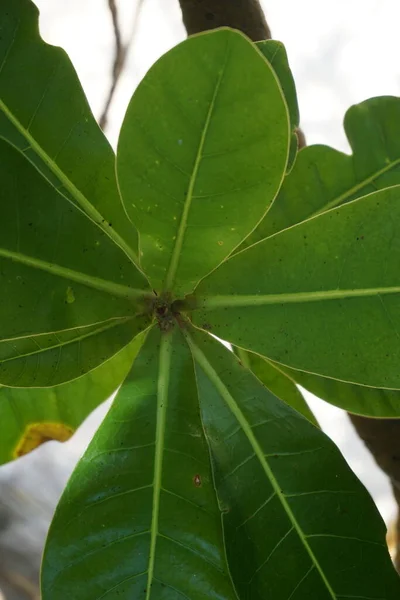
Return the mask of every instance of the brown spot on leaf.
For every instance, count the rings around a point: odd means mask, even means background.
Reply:
[[[202,483],[201,478],[199,474],[196,474],[193,479],[194,485],[197,487],[201,487]]]
[[[32,423],[27,426],[14,451],[14,457],[16,458],[27,454],[45,442],[53,440],[61,442],[65,442],[73,435],[74,431],[70,426],[60,423],[44,422],[42,423]]]

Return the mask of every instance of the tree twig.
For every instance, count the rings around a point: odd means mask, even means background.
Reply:
[[[126,43],[123,42],[119,23],[118,9],[116,0],[108,0],[108,5],[111,16],[113,28],[115,44],[115,50],[112,71],[112,80],[107,97],[99,122],[100,127],[103,129],[107,126],[108,114],[121,74],[124,68],[131,45],[136,35],[140,13],[145,0],[137,0],[131,35]]]

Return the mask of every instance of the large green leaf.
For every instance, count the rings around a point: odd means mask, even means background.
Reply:
[[[326,146],[316,145],[302,150],[291,175],[286,177],[279,193],[268,214],[256,230],[244,243],[248,245],[335,206],[340,205],[370,192],[400,183],[400,99],[393,97],[381,97],[370,99],[350,108],[345,117],[345,130],[354,154],[349,156]],[[298,371],[291,371],[290,376],[308,390],[327,401],[353,413],[374,417],[400,417],[400,397],[397,391],[358,386],[316,376]]]
[[[117,154],[118,179],[126,211],[138,228],[141,263],[156,290],[174,291],[178,296],[192,291],[195,284],[231,253],[251,231],[264,215],[279,189],[286,167],[290,134],[287,107],[274,71],[254,45],[239,32],[224,29],[192,37],[171,50],[153,66],[137,89],[131,101],[122,127]]]
[[[142,343],[142,335],[136,338],[115,356],[92,371],[73,381],[50,388],[14,388],[4,387],[0,388],[0,422],[2,426],[0,440],[0,465],[30,452],[40,445],[50,440],[67,441],[82,422],[94,409],[111,395],[126,376]]]
[[[193,336],[191,345],[196,364],[197,381],[204,425],[213,460],[216,488],[223,512],[224,531],[229,564],[239,597],[244,600],[311,600],[378,599],[393,600],[400,598],[400,581],[393,568],[385,542],[385,526],[366,490],[350,470],[339,451],[327,436],[298,413],[276,398],[227,350],[209,336],[198,333]]]
[[[55,189],[21,153],[5,141],[0,139],[0,178],[1,182],[0,225],[0,281],[3,292],[0,299],[0,384],[21,387],[48,387],[71,380],[94,368],[109,358],[132,340],[136,333],[146,326],[146,318],[140,316],[144,309],[141,300],[149,291],[144,277],[119,247],[75,205]]]
[[[60,502],[49,534],[42,571],[43,600],[71,597],[77,600],[174,600],[178,598],[228,600],[260,600],[270,596],[277,600],[298,599],[339,600],[352,597],[396,599],[400,589],[385,543],[385,527],[372,501],[350,470],[332,442],[298,413],[272,395],[230,352],[210,337],[193,331],[188,339],[196,365],[196,379],[191,356],[178,328],[162,335],[157,328],[151,331],[110,411],[72,477]],[[230,568],[237,592],[233,589],[225,557],[225,544]]]
[[[179,330],[162,335],[155,328],[149,335],[135,362],[134,367],[118,394],[110,411],[73,475],[65,491],[50,530],[43,566],[43,600],[64,600],[69,597],[75,600],[155,600],[202,599],[236,600],[226,563],[220,512],[214,490],[209,453],[199,413],[192,357]]]
[[[291,374],[299,372],[287,369],[283,370],[280,366],[254,353],[246,351],[240,348],[234,348],[235,353],[238,357],[243,365],[251,370],[256,377],[276,396],[288,404],[303,415],[315,425],[318,426],[318,423],[302,394],[297,387],[295,377]]]
[[[269,62],[275,72],[280,84],[288,107],[290,122],[290,126],[292,134],[291,138],[289,158],[288,160],[287,171],[291,171],[296,158],[298,147],[298,139],[296,131],[299,126],[299,122],[300,118],[295,83],[289,64],[285,47],[281,42],[274,40],[264,40],[256,43],[258,48]]]
[[[400,388],[400,274],[400,239],[397,235],[396,224],[400,218],[400,185],[372,194],[288,229],[257,244],[229,259],[198,286],[195,296],[187,304],[193,306],[193,320],[199,327],[205,327],[220,338],[263,355],[275,361],[297,369],[345,381],[383,388]]]
[[[125,215],[119,196],[116,183],[113,152],[94,119],[72,64],[64,51],[43,42],[38,32],[38,10],[30,0],[1,0],[0,5],[0,137],[4,137],[21,150],[53,184],[85,211],[96,224],[123,249],[132,260],[136,260],[137,233]]]
[[[365,101],[350,108],[346,114],[344,123],[345,131],[353,151],[352,155],[347,155],[327,146],[319,145],[310,146],[301,150],[291,174],[285,179],[277,198],[264,220],[246,241],[248,245],[329,209],[340,205],[377,190],[400,184],[400,97],[377,97]]]

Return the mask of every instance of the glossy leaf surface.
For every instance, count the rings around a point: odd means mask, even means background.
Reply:
[[[292,172],[286,177],[278,195],[266,218],[246,241],[248,245],[325,211],[380,189],[400,184],[400,97],[378,97],[372,98],[352,107],[347,111],[344,122],[345,131],[353,152],[350,156],[327,146],[315,145],[304,148],[299,152],[297,160]]]
[[[130,370],[134,358],[142,342],[142,336],[137,336],[130,344],[111,359],[85,375],[71,382],[50,388],[18,388],[0,387],[0,421],[2,428],[0,439],[0,465],[30,452],[40,445],[50,440],[67,441],[86,417],[115,391]]]
[[[291,139],[287,171],[291,171],[296,158],[298,147],[298,139],[295,132],[299,125],[300,118],[295,84],[289,64],[285,47],[281,42],[274,40],[265,40],[256,43],[258,48],[269,62],[273,69],[279,81],[288,107],[290,122],[290,126],[292,134]]]
[[[229,563],[240,599],[263,600],[270,598],[277,600],[340,600],[355,598],[396,600],[400,593],[400,581],[393,568],[385,542],[385,526],[366,490],[350,470],[339,451],[329,438],[298,413],[272,395],[232,354],[209,336],[197,333],[192,338],[191,346],[196,363],[196,372],[204,425],[213,458],[216,488],[223,511],[224,530]]]
[[[120,200],[116,183],[113,151],[94,119],[74,69],[67,55],[62,49],[44,43],[39,34],[38,25],[38,10],[30,0],[13,0],[0,2],[0,137],[4,137],[21,150],[50,181],[82,209],[133,259],[137,259],[137,233],[125,214]]]
[[[0,297],[0,384],[21,387],[46,387],[69,381],[91,370],[112,356],[131,341],[138,331],[146,326],[145,320],[139,315],[144,311],[140,301],[148,282],[118,246],[79,209],[48,182],[19,151],[5,141],[0,139],[1,212],[0,217],[0,287],[7,292]]]
[[[192,303],[199,308],[193,311],[194,322],[201,327],[207,326],[212,333],[240,347],[249,349],[275,361],[301,370],[350,382],[384,388],[400,388],[400,339],[397,331],[400,325],[400,283],[399,279],[400,245],[395,226],[400,218],[400,187],[396,186],[370,195],[286,230],[257,244],[229,259],[199,285]]]
[[[153,66],[137,89],[128,108],[118,144],[117,163],[118,180],[126,211],[138,229],[140,237],[140,261],[155,290],[173,291],[179,296],[192,291],[195,284],[231,253],[260,221],[277,193],[286,168],[290,133],[287,110],[280,86],[271,67],[254,45],[241,34],[228,28],[192,37],[171,50]]]
[[[72,477],[65,491],[51,528],[43,565],[43,600],[63,600],[69,595],[76,600],[118,599],[141,600],[213,599],[237,600],[227,569],[222,533],[221,516],[214,490],[209,453],[200,418],[192,358],[188,347],[178,329],[162,336],[157,328],[150,333],[110,411]]]
[[[261,383],[277,397],[299,412],[315,425],[318,426],[318,423],[302,394],[296,385],[296,381],[292,373],[296,374],[299,372],[287,369],[283,370],[279,365],[268,360],[256,354],[235,348],[235,353],[245,368],[250,369],[255,376],[259,379]]]

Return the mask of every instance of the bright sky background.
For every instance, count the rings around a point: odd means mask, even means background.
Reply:
[[[348,147],[342,127],[343,114],[350,105],[376,95],[400,95],[400,0],[267,0],[264,5],[274,37],[285,43],[297,85],[303,127],[309,143],[326,143],[346,151]],[[46,40],[65,48],[75,66],[95,115],[99,116],[109,84],[113,51],[112,29],[106,0],[35,0],[42,12],[41,31]],[[159,56],[185,37],[177,0],[145,0],[135,41],[132,46],[126,70],[121,80],[110,115],[108,135],[114,146],[127,104],[135,87],[150,66]],[[393,518],[394,505],[386,478],[376,469],[372,460],[354,434],[345,413],[316,399],[311,399],[311,404],[324,428],[340,447],[354,470],[372,492],[385,519]],[[105,410],[102,406],[67,445],[47,444],[32,455],[5,468],[18,477],[33,469],[43,470],[42,460],[46,462],[46,475],[53,473],[61,489],[75,461],[84,448]],[[131,32],[136,0],[120,0],[121,22],[125,36]]]

